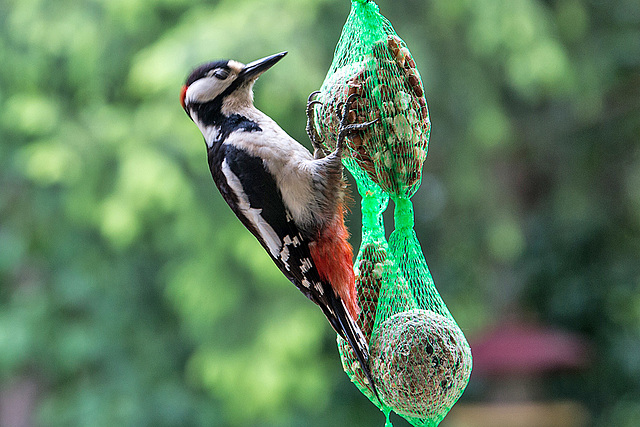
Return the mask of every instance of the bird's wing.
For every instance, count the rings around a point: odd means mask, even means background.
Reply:
[[[335,331],[350,344],[370,381],[373,384],[369,368],[368,344],[361,330],[347,310],[344,303],[328,282],[321,279],[310,252],[309,245],[310,241],[298,227],[284,205],[276,183],[273,177],[265,167],[263,161],[229,145],[223,144],[218,153],[209,151],[209,161],[214,180],[223,195],[235,201],[231,206],[235,214],[259,241],[285,276],[308,298],[320,307]]]

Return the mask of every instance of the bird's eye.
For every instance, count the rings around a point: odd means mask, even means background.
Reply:
[[[217,68],[217,69],[212,70],[210,74],[211,75],[219,79],[223,80],[227,78],[229,74],[229,71],[225,69],[221,68]]]

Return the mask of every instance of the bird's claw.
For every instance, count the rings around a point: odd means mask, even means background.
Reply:
[[[309,96],[307,101],[306,114],[307,118],[306,131],[314,149],[314,157],[317,159],[325,157],[326,154],[322,144],[324,140],[318,133],[314,124],[314,115],[315,111],[314,106],[324,104],[320,101],[314,99],[315,96],[321,93],[321,91],[314,91]]]
[[[336,147],[336,152],[340,155],[343,149],[344,143],[344,139],[348,136],[354,133],[365,130],[371,125],[379,121],[379,117],[371,121],[362,123],[349,123],[349,113],[352,109],[352,103],[360,96],[354,93],[350,95],[344,102],[340,102],[337,106],[336,113],[340,121],[340,125]]]

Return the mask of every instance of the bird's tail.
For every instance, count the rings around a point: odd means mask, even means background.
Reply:
[[[371,372],[369,362],[369,345],[362,331],[350,314],[341,298],[333,292],[329,292],[329,304],[336,316],[327,316],[333,327],[340,336],[347,341],[354,351],[356,357],[362,368],[377,399],[380,401]]]

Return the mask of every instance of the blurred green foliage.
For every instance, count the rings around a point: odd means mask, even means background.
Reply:
[[[300,141],[306,141],[304,107],[307,95],[321,85],[349,7],[348,0],[83,0],[1,0],[0,5],[0,365],[0,388],[5,390],[26,377],[39,385],[32,424],[51,426],[289,426],[382,425],[382,418],[341,372],[333,334],[319,310],[290,285],[227,208],[211,182],[201,136],[178,105],[179,88],[192,66],[226,56],[245,62],[286,49],[291,53],[256,85],[256,104]],[[575,397],[591,408],[597,426],[634,425],[640,411],[640,31],[640,4],[635,0],[451,0],[445,1],[379,0],[380,7],[412,50],[427,89],[433,128],[422,188],[415,197],[416,228],[438,289],[469,338],[502,317],[520,313],[582,333],[597,348],[592,368],[578,378],[554,388],[548,398]],[[349,222],[358,245],[358,208],[355,202]]]

